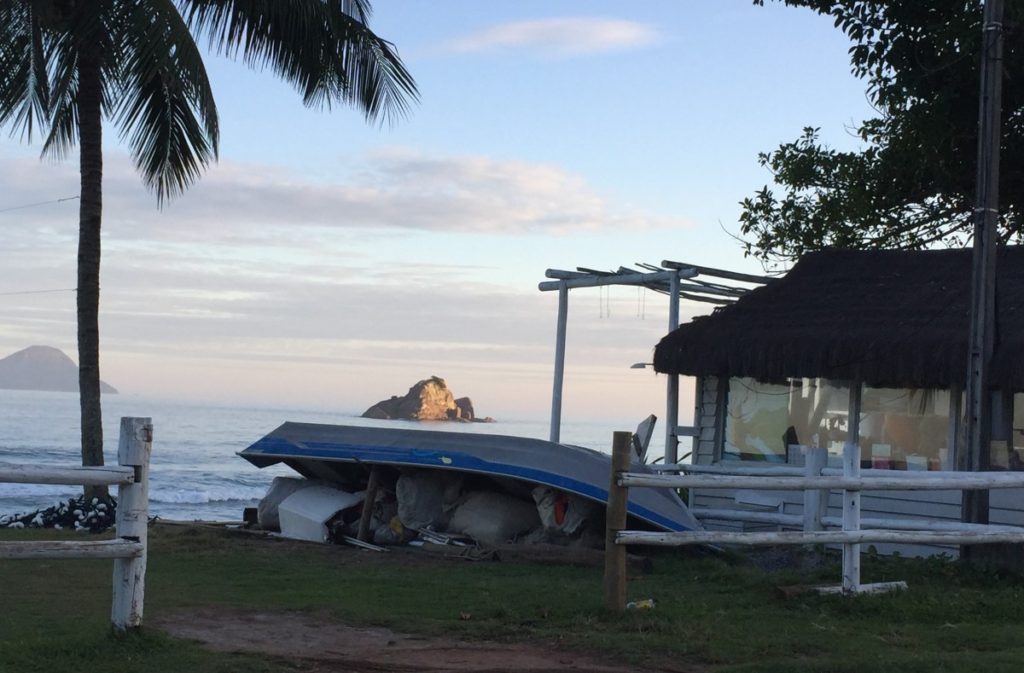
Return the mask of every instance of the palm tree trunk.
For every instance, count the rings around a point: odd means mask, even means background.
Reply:
[[[100,394],[98,310],[99,306],[99,278],[101,251],[102,187],[102,93],[99,49],[94,46],[84,44],[79,53],[78,71],[79,85],[77,100],[81,182],[79,240],[77,266],[77,332],[78,342],[82,464],[88,466],[104,465],[103,440]],[[103,486],[85,487],[85,498],[107,497],[107,488]]]

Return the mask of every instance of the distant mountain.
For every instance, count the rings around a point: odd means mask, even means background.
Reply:
[[[71,392],[78,392],[78,367],[75,362],[59,349],[47,346],[32,346],[0,359],[0,389],[8,389]],[[101,393],[117,394],[118,390],[101,381],[100,386]]]

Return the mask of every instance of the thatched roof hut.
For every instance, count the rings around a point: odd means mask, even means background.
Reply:
[[[700,317],[670,333],[656,346],[654,364],[658,372],[702,376],[750,377],[766,381],[781,381],[791,377],[820,377],[843,380],[861,379],[865,384],[878,387],[943,388],[964,384],[966,379],[972,250],[898,251],[857,251],[831,250],[805,254],[786,276],[752,291],[733,304],[716,309],[711,315]],[[1024,392],[1024,246],[1001,247],[997,256],[996,334],[992,378],[992,387]]]

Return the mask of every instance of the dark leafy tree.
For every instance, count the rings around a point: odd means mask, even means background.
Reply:
[[[794,259],[806,251],[829,247],[852,248],[917,248],[968,244],[972,233],[976,162],[982,3],[968,0],[784,0],[788,4],[834,17],[835,25],[849,37],[852,72],[867,83],[867,94],[878,115],[859,124],[854,130],[862,145],[859,151],[836,151],[820,141],[818,128],[806,127],[798,139],[758,156],[760,163],[770,170],[775,186],[766,186],[741,203],[740,230],[747,253],[767,263]],[[1024,239],[1024,0],[1007,0],[1004,21],[1005,36],[1000,196],[1001,215],[999,234],[1002,243]]]
[[[214,52],[238,59],[255,68],[268,68],[295,87],[309,107],[327,107],[341,102],[361,109],[369,121],[403,114],[417,94],[415,83],[391,46],[368,28],[369,0],[0,0],[0,123],[29,141],[37,133],[43,136],[43,154],[64,158],[78,145],[81,177],[79,228],[77,311],[83,465],[103,465],[98,324],[102,205],[102,120],[111,121],[129,148],[135,166],[160,203],[184,191],[217,155],[219,127],[215,103],[197,41],[206,41]],[[105,489],[87,489],[87,495],[105,495]]]

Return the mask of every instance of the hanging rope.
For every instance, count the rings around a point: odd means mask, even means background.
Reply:
[[[46,201],[32,203],[9,207],[4,208],[0,208],[0,213],[4,213],[18,210],[59,203],[67,201],[79,199],[79,196],[70,196],[62,198]]]
[[[33,290],[25,291],[20,291],[0,292],[0,296],[9,296],[26,295],[67,292],[76,292],[77,288],[65,288],[63,289]]]

